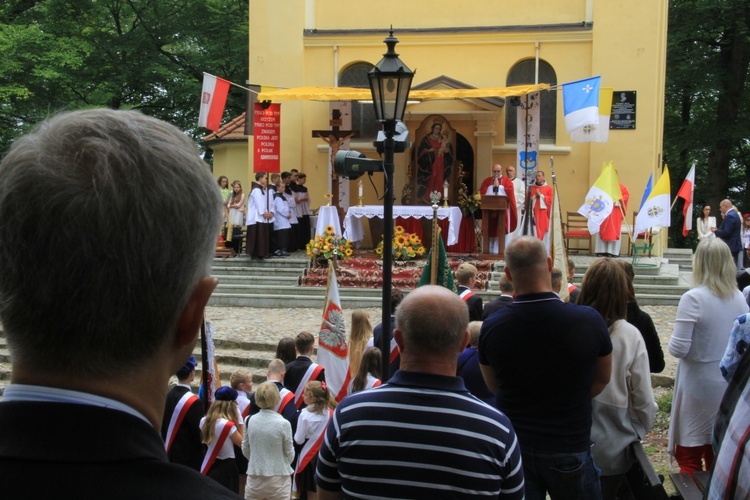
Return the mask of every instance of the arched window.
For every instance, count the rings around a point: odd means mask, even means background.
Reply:
[[[357,101],[352,101],[352,126],[351,130],[355,130],[359,131],[359,139],[375,139],[381,127],[377,121],[375,115],[374,107],[372,103],[361,103]],[[349,66],[342,71],[339,80],[339,85],[343,87],[365,88],[369,88],[368,72],[374,67],[371,63],[359,62]]]
[[[540,129],[540,143],[555,143],[556,135],[557,97],[557,91],[541,91],[540,96],[540,112],[541,116]],[[529,59],[518,62],[510,71],[506,82],[507,86],[535,83],[535,59]],[[511,100],[506,98],[506,143],[516,142],[517,136],[516,107],[511,105]],[[546,83],[552,86],[557,85],[556,73],[550,64],[540,59],[539,64],[539,83]]]

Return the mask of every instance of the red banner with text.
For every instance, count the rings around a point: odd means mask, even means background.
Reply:
[[[265,108],[259,103],[255,103],[253,111],[254,137],[254,172],[280,173],[280,104],[271,104]]]

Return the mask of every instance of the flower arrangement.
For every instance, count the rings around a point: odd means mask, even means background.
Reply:
[[[414,233],[406,233],[405,229],[401,226],[397,226],[394,230],[393,243],[393,256],[394,260],[406,261],[425,255],[426,251],[419,236]],[[383,240],[374,248],[377,255],[382,256],[383,248]]]
[[[474,194],[470,192],[464,181],[465,173],[462,167],[464,165],[459,165],[459,181],[458,200],[458,204],[465,216],[471,216],[481,208],[481,194],[478,189]]]
[[[316,235],[315,239],[311,239],[306,246],[306,252],[308,257],[312,259],[322,258],[329,259],[338,259],[343,260],[351,257],[353,253],[353,249],[350,241],[342,237],[336,235],[333,226],[327,226],[324,234],[320,235]]]

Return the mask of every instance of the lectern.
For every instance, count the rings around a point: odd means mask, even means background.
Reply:
[[[482,253],[480,258],[487,260],[504,259],[505,237],[507,232],[506,223],[506,212],[508,208],[508,200],[506,196],[502,195],[482,195],[481,201],[482,217]],[[490,254],[489,248],[490,230],[491,226],[497,228],[499,254]]]

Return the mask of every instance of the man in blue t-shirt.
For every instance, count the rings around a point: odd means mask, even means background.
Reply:
[[[607,326],[598,312],[589,307],[562,302],[552,290],[550,274],[553,265],[542,241],[532,237],[522,237],[514,240],[506,250],[505,275],[512,281],[516,295],[514,303],[486,319],[480,332],[479,349],[480,366],[489,389],[495,391],[497,407],[511,419],[521,442],[527,499],[544,499],[547,491],[552,498],[600,498],[599,478],[590,453],[590,435],[592,419],[591,399],[603,390],[610,378],[612,346]]]

